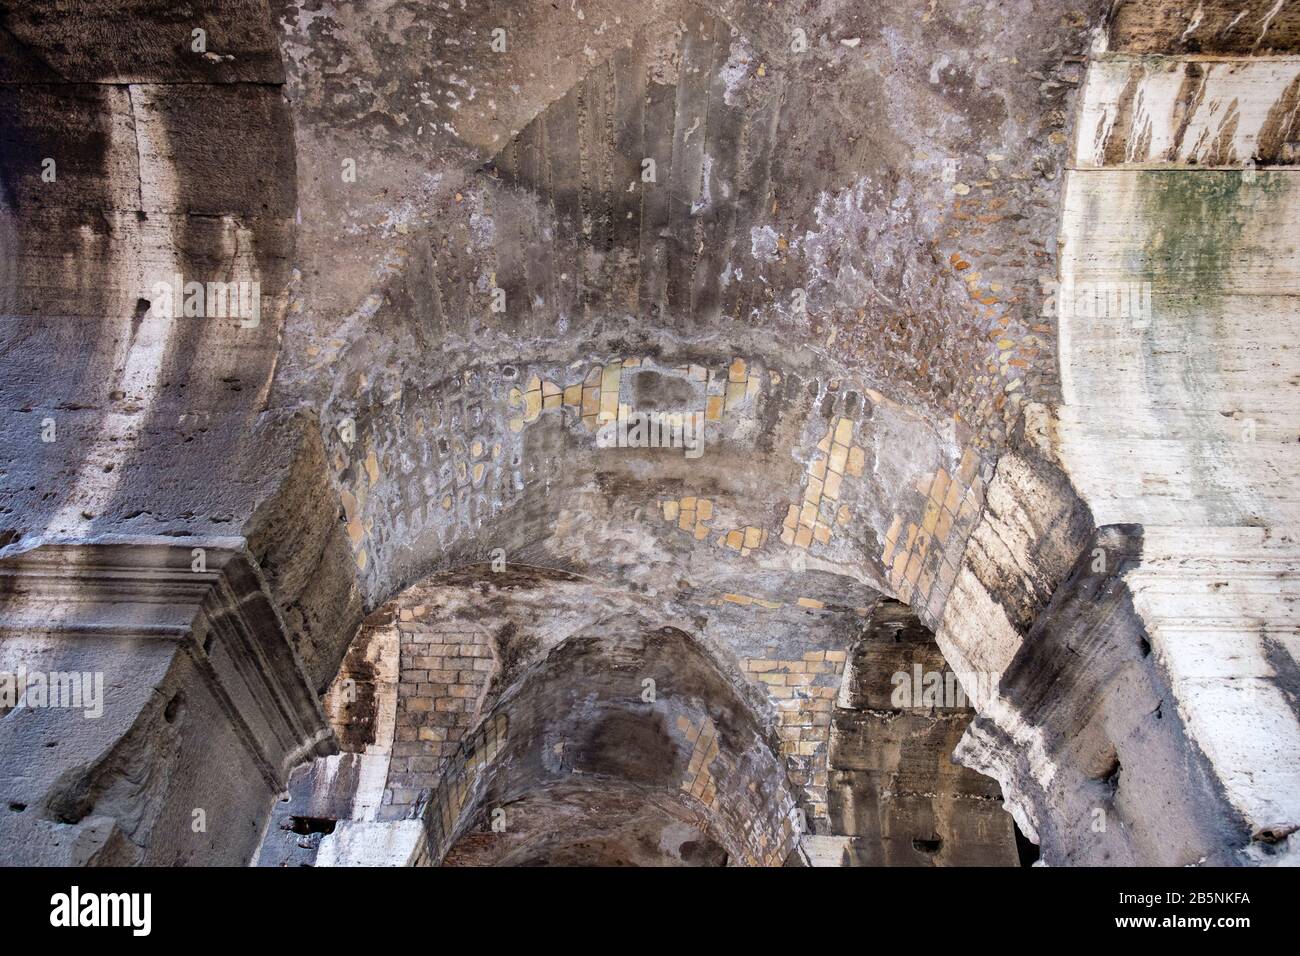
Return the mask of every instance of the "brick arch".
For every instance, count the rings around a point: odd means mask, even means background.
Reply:
[[[419,851],[440,859],[469,827],[474,859],[484,853],[493,802],[484,803],[495,778],[487,773],[507,748],[534,753],[537,728],[552,718],[569,720],[561,703],[552,715],[547,694],[566,700],[567,687],[586,688],[611,722],[609,732],[596,733],[582,721],[569,727],[581,748],[601,750],[600,739],[660,727],[653,736],[679,757],[671,787],[658,780],[663,799],[645,812],[671,827],[706,820],[751,797],[691,766],[695,741],[726,730],[721,766],[744,777],[761,763],[772,787],[790,795],[786,811],[800,806],[805,826],[822,826],[826,812],[825,758],[829,717],[857,610],[833,604],[848,593],[831,578],[801,604],[763,609],[743,594],[702,592],[694,604],[664,609],[615,580],[598,580],[563,571],[509,565],[498,573],[481,564],[434,576],[404,591],[366,621],[325,701],[345,753],[317,763],[291,787],[292,801],[279,809],[273,836],[294,817],[329,817],[345,828],[395,834],[419,818],[430,841]],[[602,656],[601,644],[629,635],[671,636],[673,666],[654,665],[661,704],[639,708],[640,681],[620,685],[627,661]],[[536,806],[562,808],[575,798],[572,788],[596,771],[580,762],[578,776],[536,780]],[[760,859],[755,847],[742,851],[733,817],[724,843],[732,860]],[[773,615],[770,634],[745,632],[744,618],[754,612]],[[807,634],[797,647],[764,647],[771,642],[786,644],[789,625],[802,619]],[[514,860],[529,856],[525,841],[502,851]],[[710,860],[714,836],[690,852]],[[326,840],[327,861],[357,860],[337,853]],[[282,859],[272,838],[263,861]],[[680,685],[687,672],[695,674],[689,687]],[[688,636],[704,619],[712,619],[704,629]]]
[[[551,792],[569,781],[581,786],[588,813],[600,818],[599,799],[607,786],[618,794],[615,805],[624,807],[627,785],[656,794],[661,808],[674,807],[673,820],[690,821],[698,842],[719,845],[732,863],[780,865],[797,842],[792,802],[777,755],[764,743],[761,723],[689,635],[672,627],[632,635],[624,625],[594,628],[568,637],[525,673],[466,741],[431,794],[423,816],[436,860],[452,852],[469,835],[476,834],[473,859],[532,859],[537,853],[535,833],[554,844],[547,808],[558,807]],[[569,842],[582,844],[591,835],[570,820]],[[646,673],[653,674],[655,696],[647,702]],[[614,862],[597,856],[586,863]],[[492,827],[497,819],[504,819],[504,829]]]

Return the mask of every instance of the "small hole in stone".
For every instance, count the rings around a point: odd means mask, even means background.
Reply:
[[[1251,838],[1253,842],[1271,845],[1280,843],[1297,830],[1293,825],[1275,825],[1260,828],[1254,831]]]
[[[1106,778],[1106,782],[1112,791],[1117,790],[1122,769],[1119,759],[1116,756],[1111,773]]]
[[[291,816],[285,828],[297,834],[303,835],[315,833],[328,834],[334,832],[337,821],[327,818],[303,817]]]
[[[27,808],[26,804],[19,802],[12,802],[8,804],[10,810],[16,812],[23,812]]]
[[[915,850],[930,855],[938,853],[942,846],[942,839],[937,837],[927,839],[923,838],[912,838],[912,845]]]
[[[1144,658],[1148,656],[1151,652],[1151,646],[1149,642],[1145,637],[1140,637],[1140,645],[1141,653]]]
[[[205,655],[210,655],[213,646],[214,638],[212,634],[208,634],[205,638],[202,645]]]
[[[169,701],[164,709],[163,716],[167,723],[174,723],[180,713],[182,705],[181,695],[177,694]]]
[[[1120,765],[1117,751],[1113,744],[1106,742],[1104,748],[1099,749],[1087,763],[1087,772],[1093,780],[1107,783],[1118,774]]]

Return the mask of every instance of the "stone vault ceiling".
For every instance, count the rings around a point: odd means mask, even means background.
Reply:
[[[480,864],[959,863],[1259,863],[1285,856],[1300,818],[1294,565],[1297,557],[1296,169],[1300,163],[1300,7],[1288,2],[1046,0],[855,2],[260,0],[0,3],[0,402],[0,667],[37,665],[100,612],[115,623],[73,657],[143,681],[84,755],[47,747],[35,712],[0,717],[14,789],[0,841],[27,842],[32,862],[352,862],[371,859]],[[122,768],[178,766],[200,746],[235,753],[262,790],[222,796],[248,836],[194,847],[171,817],[204,781]],[[173,279],[257,284],[259,315],[172,316],[157,289]],[[607,447],[611,428],[649,413],[699,417],[691,448]],[[888,674],[958,674],[962,702],[914,709],[888,701]],[[169,633],[168,650],[120,650],[132,627]],[[181,576],[195,548],[215,555],[202,592]],[[63,827],[86,829],[84,859],[62,848]],[[1117,310],[1075,291],[1133,294]],[[507,805],[517,824],[498,832],[491,814]],[[1093,828],[1099,808],[1123,825]]]

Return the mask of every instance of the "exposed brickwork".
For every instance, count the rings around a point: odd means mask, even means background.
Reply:
[[[510,723],[507,713],[498,713],[481,724],[458,745],[451,759],[446,762],[440,783],[430,796],[429,805],[424,816],[430,832],[430,843],[439,855],[445,853],[483,771],[496,759],[508,742]]]
[[[707,717],[696,727],[686,716],[678,716],[677,725],[693,746],[685,778],[680,786],[682,790],[709,806],[715,806],[717,788],[710,768],[720,752],[714,722]]]
[[[777,866],[784,861],[797,837],[793,823],[785,816],[780,817],[779,830],[775,831],[761,824],[770,817],[772,794],[762,792],[756,781],[751,781],[746,789],[745,800],[755,802],[751,808],[735,805],[734,785],[732,801],[719,799],[718,792],[721,781],[739,770],[729,758],[721,753],[718,730],[713,720],[707,716],[697,722],[679,714],[675,728],[683,734],[690,748],[690,758],[681,786],[681,791],[703,804],[713,812],[734,817],[746,835],[746,864]]]
[[[0,430],[0,567],[23,666],[100,656],[85,634],[116,638],[110,719],[67,735],[63,715],[26,706],[0,724],[0,844],[29,862],[243,863],[276,794],[277,831],[323,860],[421,828],[383,825],[430,809],[448,843],[492,808],[531,801],[532,826],[559,851],[622,866],[640,846],[672,863],[782,861],[793,804],[826,815],[826,716],[841,674],[843,697],[883,691],[901,620],[876,618],[880,647],[863,652],[859,608],[897,596],[939,634],[907,662],[937,676],[940,644],[982,713],[972,722],[871,705],[831,717],[831,819],[838,771],[852,837],[904,837],[894,812],[919,822],[899,858],[983,844],[999,790],[1046,862],[1269,863],[1297,822],[1294,637],[1295,373],[1285,322],[1295,318],[1299,10],[1283,0],[1024,0],[1002,15],[990,5],[585,0],[567,4],[316,4],[222,0],[218,17],[148,0],[103,4],[5,4],[0,106],[4,129],[6,343],[0,385],[13,427]],[[942,832],[950,757],[987,772],[971,831]],[[703,423],[683,455],[651,454],[622,425],[684,414]],[[251,289],[256,317],[227,310],[221,278]],[[1147,316],[1099,305],[1120,283],[1142,299]],[[186,820],[191,794],[212,801],[210,831]],[[1119,816],[1104,836],[1086,825],[1093,800]],[[161,277],[207,293],[178,310]],[[602,830],[612,807],[627,816],[620,843]],[[178,42],[195,23],[220,52]]]
[[[591,432],[601,424],[625,417],[636,405],[623,371],[643,368],[678,377],[699,387],[699,400],[688,407],[669,410],[676,412],[701,412],[707,422],[721,423],[727,412],[739,415],[752,408],[753,401],[761,392],[765,375],[775,384],[781,380],[776,372],[767,373],[738,356],[726,368],[707,368],[701,365],[663,366],[643,357],[626,357],[601,364],[595,364],[579,377],[566,376],[561,372],[555,374],[564,384],[541,372],[530,375],[524,388],[511,387],[506,396],[510,414],[508,425],[512,432],[521,433],[527,424],[537,421],[545,411],[563,409],[570,411]]]
[[[920,691],[921,675],[941,676],[949,687],[956,682],[933,636],[904,604],[887,600],[875,608],[851,651],[844,683],[830,722],[830,833],[847,838],[843,852],[853,864],[883,866],[1017,865],[1017,855],[1011,820],[1003,807],[997,782],[951,762],[950,753],[975,715],[964,699],[945,691],[928,699]],[[900,696],[899,675],[918,684]]]
[[[327,438],[333,442],[332,463],[339,485],[347,533],[358,569],[367,573],[375,554],[390,546],[393,538],[433,532],[442,551],[470,541],[484,518],[518,500],[525,486],[522,455],[493,407],[492,393],[499,390],[503,394],[520,373],[512,365],[486,369],[472,368],[432,386],[405,389],[392,396],[369,390],[365,402],[347,415],[337,414]]]
[[[981,472],[981,458],[969,446],[963,454],[958,467],[953,474],[941,468],[932,475],[923,475],[916,486],[912,512],[897,512],[885,537],[882,559],[899,599],[915,607],[921,619],[931,626],[936,625],[960,567],[966,544],[983,508],[986,484]]]
[[[864,449],[853,443],[854,421],[841,416],[828,428],[809,463],[801,505],[791,504],[784,521],[781,541],[805,551],[815,543],[824,544],[829,542],[836,526],[848,524],[852,519],[852,513],[848,506],[840,503],[841,484],[845,476],[861,478],[866,463]]]
[[[752,525],[728,528],[710,523],[715,517],[715,504],[711,499],[692,496],[686,496],[679,499],[662,500],[660,505],[665,520],[675,523],[681,531],[691,534],[695,540],[703,540],[716,533],[714,540],[717,545],[738,553],[744,557],[766,544],[768,539],[768,530]]]
[[[827,752],[831,715],[846,660],[845,651],[808,651],[801,660],[751,659],[744,661],[746,670],[774,700],[780,715],[781,750],[786,759],[790,782],[808,794],[810,816],[816,821],[827,821]]]
[[[478,720],[480,709],[496,666],[488,635],[476,628],[435,619],[430,608],[418,603],[398,611],[401,662],[394,748],[384,803],[402,807],[414,803],[421,790],[436,786],[448,761],[458,752],[462,740]],[[418,601],[418,594],[407,599]]]

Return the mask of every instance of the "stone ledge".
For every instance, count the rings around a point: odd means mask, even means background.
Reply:
[[[89,637],[175,641],[183,646],[272,788],[284,789],[290,768],[311,755],[324,756],[336,751],[331,730],[308,682],[261,573],[239,537],[190,538],[107,536],[84,543],[46,540],[0,553],[0,640],[47,635],[73,639]]]

